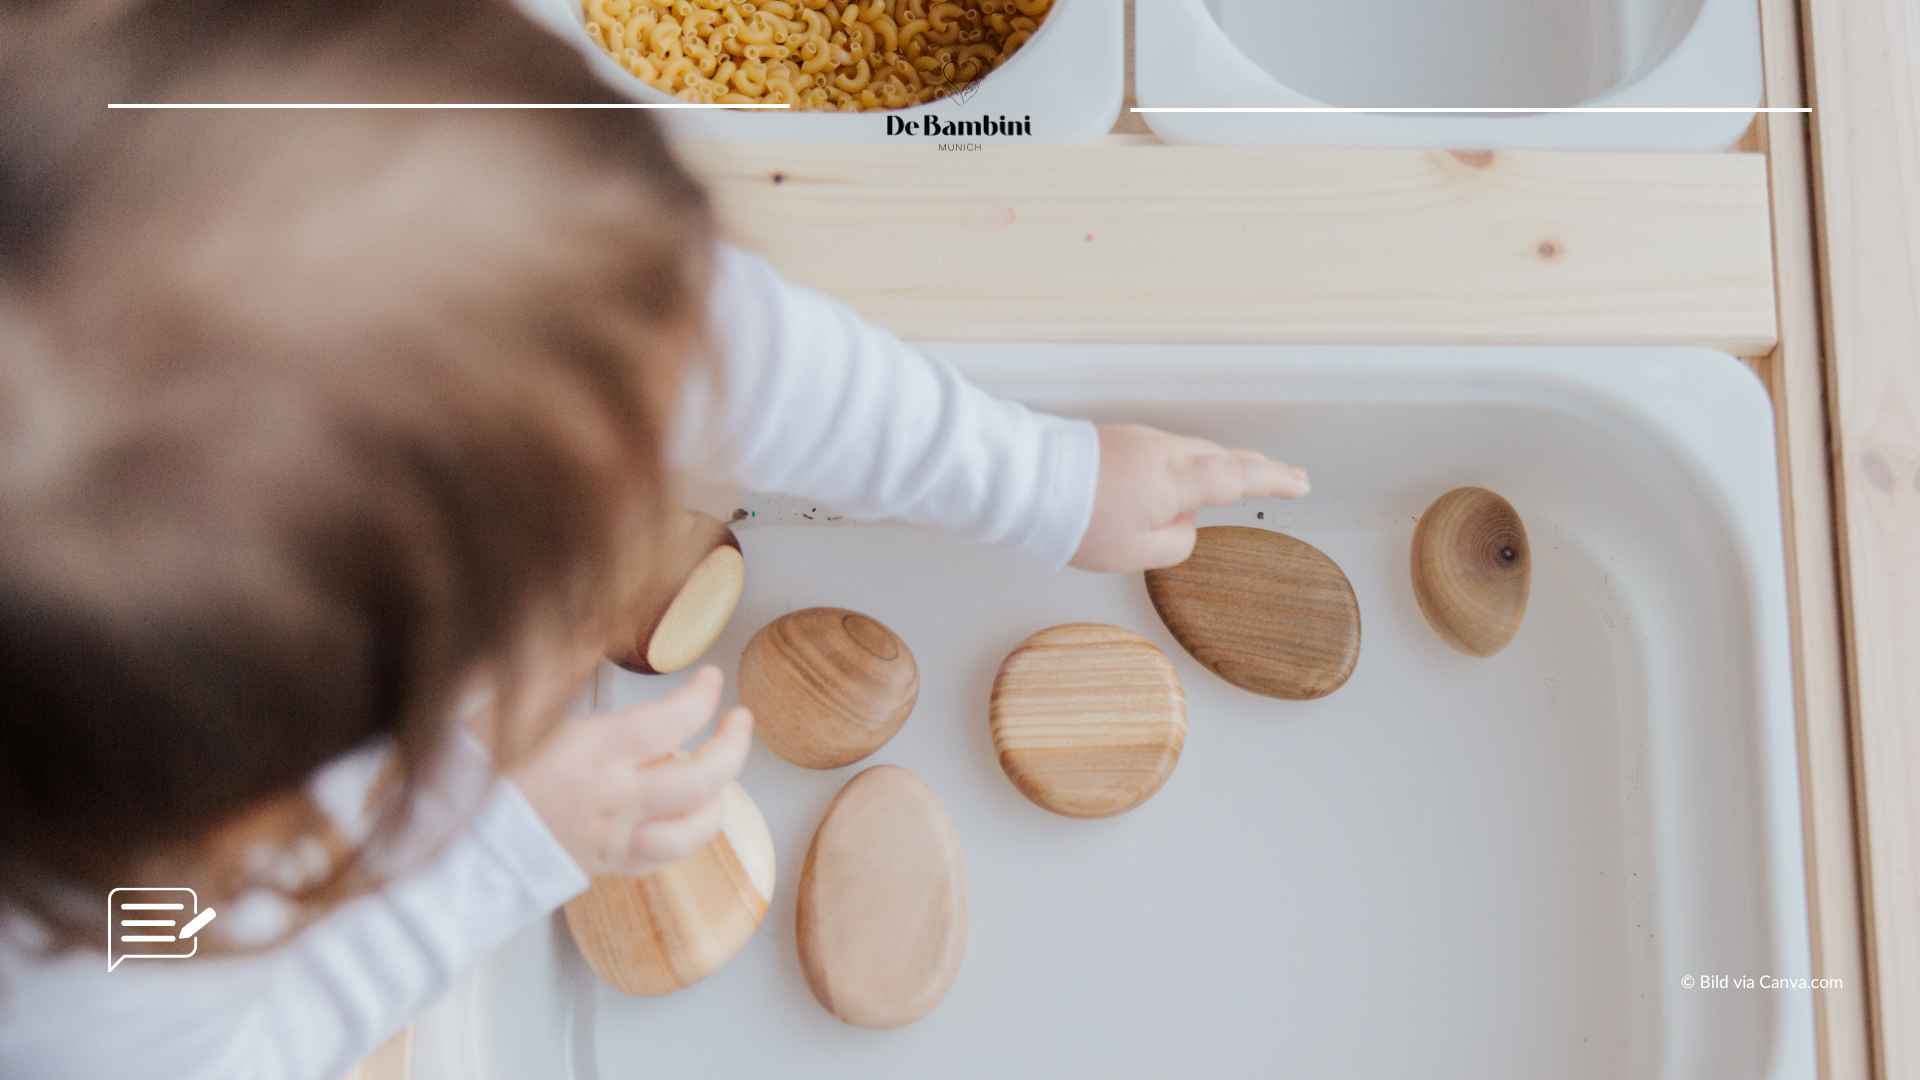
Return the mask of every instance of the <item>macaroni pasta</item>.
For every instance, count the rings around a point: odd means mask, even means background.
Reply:
[[[656,88],[687,101],[703,103],[785,103],[796,109],[851,111],[906,108],[946,97],[979,80],[1013,55],[1036,32],[1055,0],[582,0],[588,36],[630,72]]]

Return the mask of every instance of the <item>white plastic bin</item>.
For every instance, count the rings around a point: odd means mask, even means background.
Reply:
[[[1754,0],[1137,0],[1136,73],[1140,103],[1147,106],[1546,109],[1575,107],[1748,108],[1761,104],[1763,88],[1758,13]],[[1750,113],[1644,114],[1149,114],[1148,124],[1171,141],[1426,146],[1455,148],[1720,149],[1734,144],[1751,121]]]
[[[531,929],[470,977],[416,1029],[414,1080],[781,1075],[782,1080],[1243,1077],[1811,1080],[1816,1075],[1810,993],[1700,989],[1700,974],[1810,975],[1786,598],[1771,406],[1757,379],[1736,360],[1694,350],[1009,346],[937,348],[984,385],[1053,411],[1145,422],[1271,452],[1313,468],[1313,496],[1210,513],[1202,521],[1282,530],[1317,545],[1345,569],[1362,605],[1363,652],[1350,682],[1321,701],[1276,701],[1235,689],[1191,660],[1156,617],[1140,576],[1053,572],[1002,552],[898,527],[862,525],[749,495],[758,516],[737,528],[748,564],[747,595],[710,659],[731,673],[748,637],[795,607],[836,604],[868,612],[900,633],[917,655],[920,700],[901,732],[866,763],[815,773],[756,748],[742,781],[768,816],[780,862],[773,909],[740,957],[705,982],[666,999],[625,998],[593,977],[557,917]],[[813,828],[835,791],[866,764],[909,766],[938,793],[959,830],[969,884],[970,946],[956,986],[938,1009],[915,1026],[878,1033],[841,1024],[813,1001],[796,956],[794,888]],[[1154,799],[1118,818],[1076,822],[1036,808],[1002,776],[989,735],[987,700],[1000,659],[1035,629],[1080,620],[1116,623],[1149,637],[1170,656],[1187,692],[1189,735],[1176,771]],[[1470,483],[1498,489],[1525,516],[1533,559],[1532,600],[1517,639],[1491,660],[1456,653],[1426,626],[1411,588],[1408,550],[1418,516],[1440,493]],[[614,707],[658,695],[678,680],[608,672],[601,701]]]

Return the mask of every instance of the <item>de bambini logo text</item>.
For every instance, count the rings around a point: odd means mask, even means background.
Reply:
[[[1032,119],[1030,115],[1015,119],[1003,115],[966,120],[944,120],[933,113],[921,118],[912,118],[895,115],[887,116],[886,135],[891,136],[945,138],[1032,137]]]

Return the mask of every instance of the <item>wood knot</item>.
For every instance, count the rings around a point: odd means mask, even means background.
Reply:
[[[771,174],[771,180],[774,185],[781,185],[785,183],[787,179],[787,174],[782,171],[776,171]]]
[[[1558,241],[1550,238],[1541,240],[1535,249],[1540,260],[1550,262],[1555,261],[1563,256],[1564,250]]]
[[[842,625],[849,638],[861,648],[876,659],[884,661],[892,661],[900,658],[899,641],[889,629],[869,617],[856,613],[849,612],[842,617]]]
[[[1451,151],[1452,156],[1461,163],[1471,168],[1482,169],[1490,167],[1495,159],[1495,153],[1490,150],[1457,150]]]

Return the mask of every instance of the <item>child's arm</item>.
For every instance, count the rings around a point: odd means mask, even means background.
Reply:
[[[282,945],[250,958],[203,955],[179,962],[125,961],[111,974],[97,952],[29,959],[0,947],[0,1076],[151,1076],[184,1079],[333,1080],[445,991],[470,965],[586,888],[591,873],[641,873],[696,851],[716,830],[720,790],[738,773],[751,741],[745,710],[732,710],[700,748],[680,758],[668,757],[713,717],[720,697],[720,676],[711,668],[659,701],[564,724],[506,783],[496,779],[476,742],[462,738],[445,770],[415,804],[415,821],[446,823],[470,812],[477,794],[481,808],[438,855],[382,888],[329,912]],[[364,790],[377,760],[347,761],[343,795]],[[235,908],[219,913],[226,922],[244,917]]]
[[[831,299],[787,283],[755,256],[723,246],[711,301],[712,323],[723,352],[719,387],[699,378],[690,387],[675,453],[677,464],[763,492],[802,495],[859,518],[891,518],[936,526],[976,540],[1012,544],[1053,564],[1125,571],[1180,562],[1192,546],[1191,511],[1248,497],[1293,497],[1306,493],[1306,474],[1260,455],[1132,426],[1103,426],[1036,413],[983,392],[946,365],[924,357]]]

